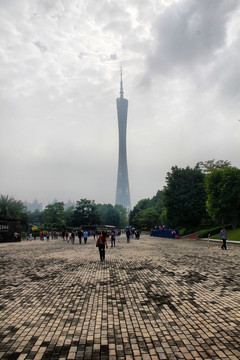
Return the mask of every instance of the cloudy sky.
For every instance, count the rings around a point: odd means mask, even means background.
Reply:
[[[124,95],[129,102],[127,137],[128,169],[132,207],[141,199],[154,196],[165,184],[166,175],[173,165],[194,167],[198,161],[213,159],[230,161],[232,165],[240,167],[240,0],[40,0],[0,0],[0,194],[11,195],[18,200],[32,201],[36,198],[45,205],[56,197],[59,201],[77,200],[85,198],[101,203],[115,203],[118,157],[118,133],[116,99],[119,95],[120,65],[123,70]]]

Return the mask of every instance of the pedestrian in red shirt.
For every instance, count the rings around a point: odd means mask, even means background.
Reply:
[[[105,247],[108,248],[107,239],[107,234],[104,230],[98,237],[96,245],[99,249],[100,259],[101,261],[105,260]]]

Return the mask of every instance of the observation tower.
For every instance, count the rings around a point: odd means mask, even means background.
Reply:
[[[126,138],[127,122],[128,100],[124,98],[122,75],[122,71],[121,69],[120,78],[120,97],[116,99],[117,107],[118,122],[119,138],[119,148],[118,169],[117,184],[116,195],[116,199],[115,203],[121,205],[126,208],[128,212],[131,210],[131,206],[129,185],[128,174],[127,159]]]

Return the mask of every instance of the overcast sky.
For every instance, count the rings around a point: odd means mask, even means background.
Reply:
[[[167,172],[175,165],[179,167],[194,167],[198,161],[205,161],[210,159],[230,161],[233,166],[240,167],[240,0],[46,0],[0,0],[0,172],[0,194],[11,195],[18,200],[32,201],[36,198],[45,205],[55,198],[64,202],[86,198],[101,203],[115,203],[118,160],[118,132],[116,102],[120,88],[120,65],[123,70],[124,95],[129,101],[127,132],[127,149],[129,181],[132,207],[141,199],[153,197],[157,191],[163,189]]]

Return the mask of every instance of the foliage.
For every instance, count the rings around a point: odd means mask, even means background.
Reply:
[[[132,211],[130,211],[129,216],[129,223],[131,226],[135,226],[135,228],[139,228],[141,227],[139,219],[139,215],[140,211],[145,210],[150,206],[150,199],[142,199],[136,204]]]
[[[219,226],[211,228],[210,228],[206,230],[201,231],[199,235],[199,238],[207,238],[210,233],[210,235],[211,237],[216,234],[220,234],[220,232],[223,226],[228,230],[228,229],[232,229],[232,226],[230,225],[224,225],[220,226],[219,224]]]
[[[173,228],[182,227],[194,227],[201,224],[201,221],[206,211],[205,209],[206,195],[204,184],[205,175],[198,168],[192,169],[189,166],[184,169],[176,166],[171,169],[173,171],[167,173],[166,182],[167,182],[164,191],[163,203],[166,209],[168,222],[168,225]]]
[[[6,196],[2,195],[1,194],[0,201],[0,220],[9,221],[21,221],[22,224],[27,224],[28,222],[29,214],[28,214],[26,206],[20,200],[16,200],[11,196],[10,198],[7,194]]]
[[[97,210],[97,206],[94,201],[85,199],[82,199],[76,203],[76,207],[73,214],[73,223],[75,226],[88,225],[98,224],[101,222],[99,214]]]
[[[37,230],[38,229],[32,231],[33,238],[34,237],[39,237],[40,235],[40,230],[39,229]]]
[[[212,170],[223,170],[227,168],[231,167],[231,163],[227,160],[221,160],[215,161],[215,159],[206,161],[205,162],[201,161],[197,163],[196,168],[198,168],[202,170],[205,174],[209,174],[210,173],[214,171]]]
[[[47,205],[43,212],[43,216],[44,224],[48,227],[54,227],[61,228],[65,223],[65,218],[64,203],[62,202],[55,202],[57,203]]]
[[[41,212],[38,210],[33,211],[35,212],[30,212],[29,214],[29,218],[30,224],[36,225],[38,226],[43,225],[43,215],[44,215],[43,211]]]
[[[207,205],[207,210],[209,214],[215,221],[227,223],[231,223],[235,228],[240,222],[240,170],[234,167],[223,170],[215,170],[211,173],[207,175],[206,179]]]
[[[120,216],[116,209],[114,208],[112,204],[98,204],[97,206],[97,210],[100,216],[100,220],[102,224],[109,225],[113,225],[117,227],[119,227],[120,221]]]
[[[228,240],[240,241],[240,228],[235,229],[229,230],[228,229],[227,234]],[[219,239],[220,238],[219,233],[216,235],[211,236],[211,238],[215,239]]]
[[[122,229],[126,227],[127,223],[127,212],[126,208],[125,208],[121,205],[120,204],[116,204],[114,207],[114,209],[118,212],[120,220],[119,226],[117,226],[117,227]]]
[[[149,230],[160,223],[160,215],[162,214],[163,208],[163,201],[162,203],[163,195],[163,191],[159,190],[156,194],[152,199],[143,199],[138,202],[130,213],[129,216],[129,223],[130,225],[135,227],[136,228],[142,228],[142,227]],[[152,214],[152,220],[148,217]]]
[[[117,227],[118,228],[125,228],[127,223],[127,212],[125,208],[121,205],[118,204],[114,206],[111,204],[97,204],[97,209],[101,219],[101,223],[107,225],[112,225]]]
[[[66,227],[73,227],[74,225],[74,211],[75,209],[73,205],[71,206],[69,206],[65,211],[65,223]]]
[[[155,227],[157,223],[158,225],[159,223],[159,212],[153,207],[148,207],[148,208],[139,212],[139,216],[138,218],[141,229],[146,230],[148,230]]]

